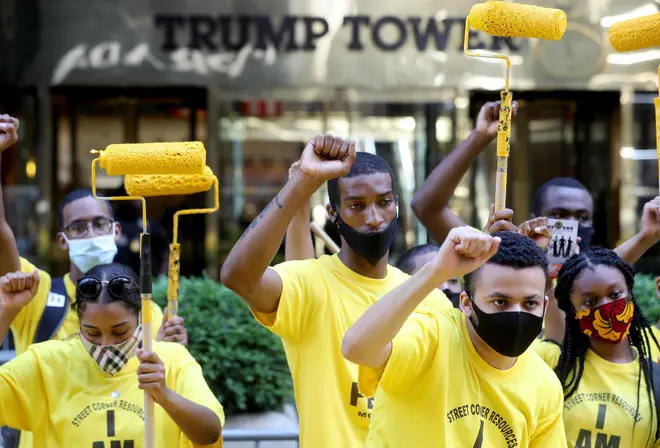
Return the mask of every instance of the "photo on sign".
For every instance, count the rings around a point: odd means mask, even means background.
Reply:
[[[548,247],[547,256],[549,264],[549,274],[551,278],[556,278],[560,268],[566,260],[575,253],[578,245],[577,238],[578,226],[578,222],[573,220],[564,220],[548,219],[548,226],[552,233],[552,238]]]

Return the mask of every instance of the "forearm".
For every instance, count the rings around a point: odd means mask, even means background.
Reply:
[[[238,293],[248,292],[258,285],[264,273],[279,249],[283,237],[292,218],[309,199],[320,185],[317,181],[300,172],[294,176],[250,225],[232,249],[221,269],[221,279],[223,284]]]
[[[20,261],[19,254],[14,234],[7,222],[4,206],[3,186],[0,181],[0,267],[0,276],[3,276],[8,273],[15,272],[20,270]]]
[[[633,264],[639,260],[657,241],[653,237],[647,236],[640,232],[635,235],[620,245],[614,250],[622,259],[631,264]]]
[[[432,262],[423,267],[411,278],[384,296],[368,309],[349,329],[344,337],[342,345],[342,353],[347,360],[356,363],[374,367],[387,359],[378,359],[381,353],[396,336],[408,318],[429,294],[446,279],[433,270]]]
[[[222,429],[221,423],[218,417],[211,409],[197,404],[181,396],[172,390],[168,390],[168,397],[165,403],[161,405],[167,413],[190,441],[197,445],[209,445],[214,443],[221,437]]]
[[[286,261],[311,259],[315,258],[315,252],[309,224],[310,216],[310,206],[308,200],[294,216],[287,229],[285,241],[285,257]]]
[[[14,311],[9,311],[0,309],[0,345],[4,341],[10,329],[12,323],[18,314],[18,312]]]
[[[554,295],[554,289],[548,293],[548,299],[549,297],[544,324],[544,332],[543,339],[548,339],[563,345],[565,332],[565,313],[558,307],[558,303]]]
[[[415,195],[411,205],[416,215],[425,226],[433,233],[443,233],[441,232],[433,232],[433,229],[442,229],[442,221],[446,220],[449,215],[443,215],[443,210],[447,207],[454,192],[463,177],[478,156],[491,141],[489,137],[475,130],[440,163],[431,173],[420,190]],[[436,240],[442,241],[446,235],[437,235]]]

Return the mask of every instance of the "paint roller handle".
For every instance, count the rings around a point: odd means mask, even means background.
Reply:
[[[497,168],[496,177],[495,210],[497,212],[503,210],[506,204],[506,194],[508,162],[510,143],[509,143],[511,128],[512,106],[512,94],[508,91],[501,91],[501,97],[497,138]]]
[[[340,250],[339,246],[335,243],[327,233],[315,222],[311,222],[310,227],[313,233],[324,241],[327,248],[334,254],[338,253]]]
[[[141,295],[152,295],[152,268],[151,249],[150,234],[144,232],[141,236],[140,261],[140,291]]]

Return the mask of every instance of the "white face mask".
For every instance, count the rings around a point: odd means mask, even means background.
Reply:
[[[69,240],[64,236],[69,246],[69,256],[72,262],[84,273],[97,266],[112,263],[118,250],[115,240],[114,230],[111,234],[97,237],[81,239]]]
[[[121,371],[123,368],[134,355],[136,350],[141,343],[142,337],[141,325],[138,325],[133,335],[125,341],[116,345],[108,345],[104,346],[95,344],[87,340],[81,330],[80,335],[82,344],[100,368],[110,375],[114,375]]]

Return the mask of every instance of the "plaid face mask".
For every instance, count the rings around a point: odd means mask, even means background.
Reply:
[[[126,364],[135,353],[141,342],[142,330],[139,324],[133,335],[128,339],[120,344],[103,346],[95,344],[87,340],[81,332],[81,340],[83,345],[93,359],[99,366],[103,370],[110,375],[114,375],[121,371]]]

